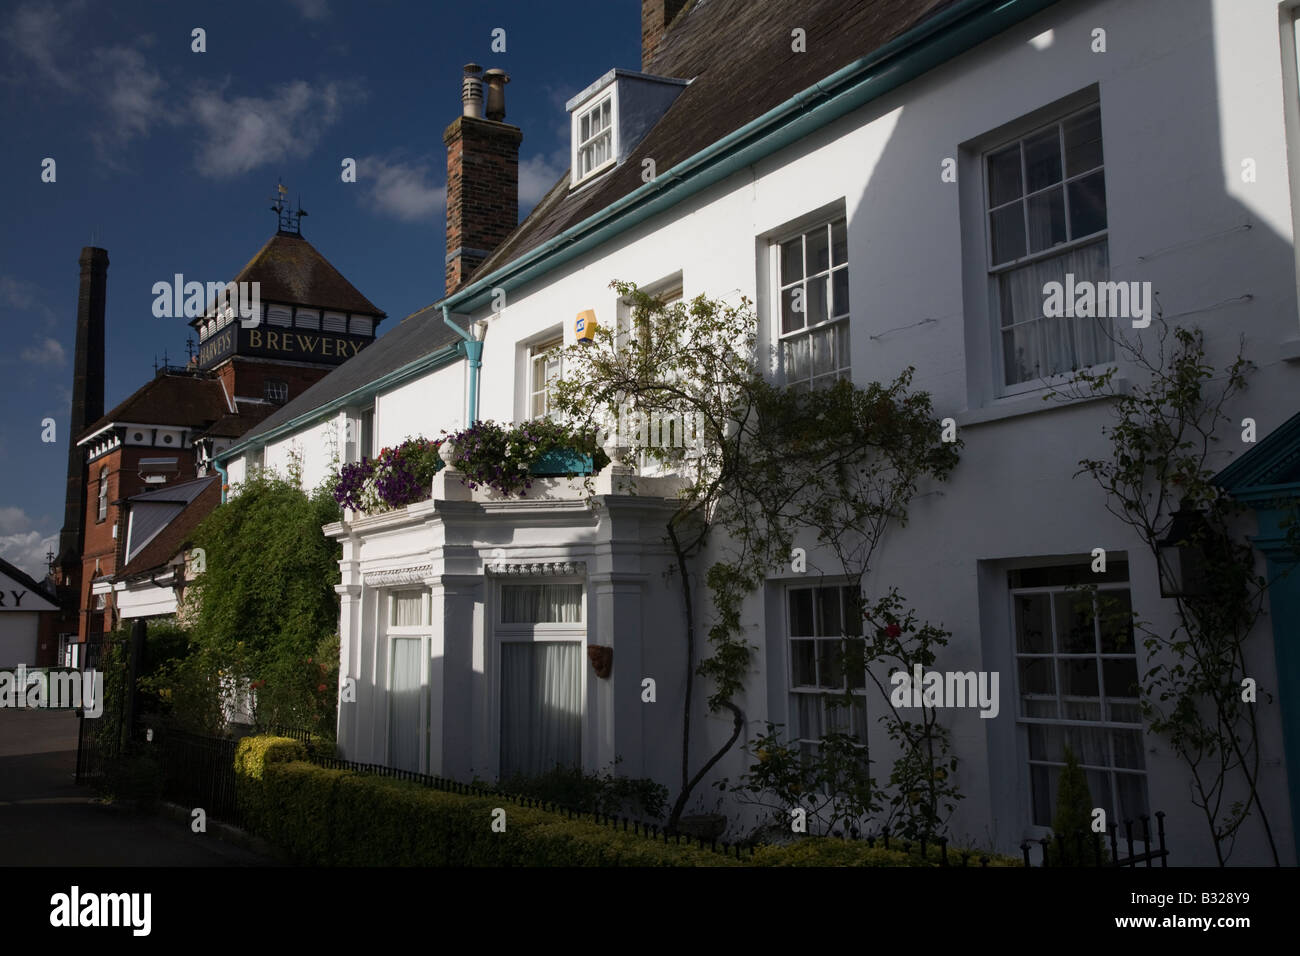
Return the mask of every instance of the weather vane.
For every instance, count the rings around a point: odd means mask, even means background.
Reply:
[[[282,183],[277,182],[277,194],[270,209],[277,213],[280,233],[301,236],[300,219],[308,214],[301,206],[300,197],[297,211],[293,210],[287,202],[287,188]]]

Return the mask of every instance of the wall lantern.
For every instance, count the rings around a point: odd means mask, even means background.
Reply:
[[[587,344],[593,341],[597,326],[594,310],[585,310],[577,314],[574,327],[576,341]]]
[[[1212,531],[1203,513],[1193,507],[1185,499],[1173,515],[1166,536],[1157,542],[1157,560],[1160,579],[1160,590],[1162,598],[1194,598],[1206,595],[1210,588],[1207,548]]]
[[[611,673],[613,652],[613,646],[589,645],[587,649],[588,657],[598,678],[608,679]]]

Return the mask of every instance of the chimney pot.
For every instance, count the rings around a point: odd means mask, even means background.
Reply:
[[[499,122],[504,121],[506,115],[504,87],[509,81],[508,75],[502,70],[494,68],[486,71],[482,76],[488,87],[487,96],[486,113],[487,119]]]

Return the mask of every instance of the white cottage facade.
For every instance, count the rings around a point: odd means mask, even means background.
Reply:
[[[1064,594],[1098,547],[1110,556],[1108,583],[1145,621],[1169,623],[1152,559],[1077,470],[1078,459],[1105,454],[1106,402],[1045,403],[1044,392],[1073,366],[1118,367],[1122,379],[1137,374],[1089,324],[1042,314],[1042,284],[1070,275],[1149,284],[1167,322],[1203,328],[1211,362],[1227,363],[1242,337],[1258,369],[1230,417],[1253,419],[1262,438],[1295,413],[1300,382],[1294,206],[1300,112],[1292,2],[1241,0],[890,3],[897,29],[853,20],[869,4],[749,4],[709,0],[678,12],[644,73],[686,80],[633,141],[599,142],[606,94],[613,110],[637,101],[636,77],[609,75],[573,100],[575,168],[465,283],[385,336],[408,335],[407,359],[292,404],[218,458],[236,486],[252,464],[284,468],[292,452],[303,456],[307,484],[322,480],[336,450],[344,459],[480,419],[519,421],[533,416],[553,342],[572,344],[577,313],[616,324],[625,311],[609,281],[755,303],[760,346],[775,348],[778,381],[889,381],[909,364],[940,415],[954,419],[966,444],[952,479],[913,502],[910,525],[887,536],[866,585],[874,594],[896,585],[921,615],[953,632],[940,668],[1001,674],[998,717],[967,708],[948,714],[964,797],[951,824],[955,838],[1007,851],[1048,831],[1063,739],[1082,749],[1095,799],[1119,817],[1164,809],[1174,864],[1214,862],[1181,762],[1139,719],[1135,700],[1103,690],[1146,664],[1097,640],[1067,649]],[[468,490],[444,470],[429,501],[325,529],[342,543],[342,676],[355,681],[356,701],[339,708],[342,755],[466,779],[535,770],[553,757],[677,785],[683,688],[682,611],[663,536],[673,479],[606,471],[589,491],[571,479],[547,479],[520,501]],[[774,577],[745,609],[757,652],[743,699],[748,739],[769,720],[812,740],[821,728],[798,655],[827,629],[840,594],[827,557],[811,552],[807,571]],[[1261,696],[1262,791],[1283,863],[1296,863],[1295,790],[1285,759],[1281,688],[1267,616],[1251,649]],[[772,49],[743,51],[772,87],[803,71],[816,78],[770,105],[736,77],[727,22],[761,16]],[[692,753],[695,767],[731,734],[730,715],[707,716],[699,693]],[[1247,825],[1233,861],[1271,863],[1259,827]],[[781,303],[801,288],[817,322],[793,321]],[[736,778],[753,759],[736,747],[712,774]],[[610,676],[596,677],[586,650],[613,647]],[[1220,466],[1251,448],[1227,435]],[[713,809],[714,792],[704,786],[693,809]],[[681,131],[693,125],[709,133],[702,146]]]

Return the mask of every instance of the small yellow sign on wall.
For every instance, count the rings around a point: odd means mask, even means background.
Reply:
[[[597,325],[594,310],[589,309],[578,313],[575,320],[575,337],[578,342],[589,343],[593,341]]]

